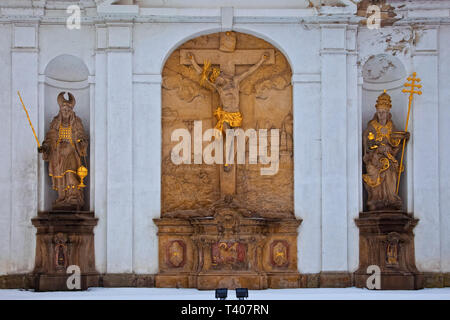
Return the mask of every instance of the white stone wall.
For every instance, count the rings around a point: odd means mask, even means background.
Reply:
[[[12,265],[10,258],[10,243],[11,233],[10,233],[12,222],[11,216],[12,212],[11,193],[11,172],[12,168],[11,157],[12,146],[11,142],[12,114],[12,109],[10,104],[11,98],[11,66],[11,28],[11,24],[0,24],[0,67],[2,71],[2,75],[0,78],[0,87],[5,89],[0,90],[0,111],[2,115],[3,122],[0,128],[0,147],[2,151],[0,153],[0,164],[4,170],[0,170],[0,263],[0,272],[3,274],[10,272]]]
[[[450,135],[450,127],[448,124],[450,120],[450,108],[448,108],[450,99],[450,92],[449,88],[450,78],[450,26],[440,26],[438,37],[439,53],[438,76],[438,95],[439,103],[438,114],[439,156],[438,160],[439,164],[439,212],[440,218],[439,225],[440,249],[440,269],[445,272],[450,272],[450,238],[449,234],[450,226],[450,193],[450,160],[450,150],[447,142]]]
[[[407,18],[397,26],[371,30],[357,25],[356,8],[349,0],[346,6],[321,8],[302,6],[292,9],[258,7],[222,8],[218,6],[200,6],[196,9],[180,8],[155,8],[133,5],[110,5],[111,1],[102,1],[97,11],[94,1],[81,1],[83,16],[81,30],[68,30],[65,26],[67,15],[64,5],[45,0],[33,9],[15,8],[13,2],[0,5],[0,110],[3,120],[0,139],[0,274],[26,273],[32,270],[34,263],[35,232],[30,220],[39,209],[47,209],[44,195],[46,174],[43,162],[37,154],[35,142],[15,91],[20,90],[42,142],[44,136],[48,110],[45,86],[45,68],[52,59],[62,54],[68,54],[81,58],[88,70],[88,107],[85,126],[90,135],[90,207],[99,219],[95,232],[96,262],[98,271],[105,273],[133,273],[150,274],[158,272],[158,260],[156,228],[152,219],[160,216],[161,132],[161,73],[166,59],[182,43],[197,36],[230,29],[251,34],[270,42],[285,54],[292,67],[295,160],[294,177],[295,215],[304,220],[299,229],[298,250],[298,268],[301,273],[318,273],[322,271],[355,271],[358,265],[358,231],[353,220],[362,209],[361,156],[361,133],[372,114],[377,91],[364,82],[362,71],[364,64],[371,55],[394,53],[409,74],[415,70],[422,79],[424,95],[416,98],[409,130],[412,134],[407,157],[407,174],[403,185],[408,210],[420,219],[416,232],[416,262],[421,271],[450,272],[450,214],[447,209],[450,200],[450,152],[447,148],[450,114],[449,108],[450,38],[449,16],[422,21],[423,11],[432,12],[429,7],[406,8],[402,14]],[[405,99],[394,84],[394,120],[402,129],[405,119]]]

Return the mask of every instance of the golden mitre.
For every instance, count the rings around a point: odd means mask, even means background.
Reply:
[[[390,94],[389,96],[386,92],[386,90],[384,90],[384,91],[377,99],[377,101],[375,107],[377,109],[383,109],[390,110],[392,106]]]

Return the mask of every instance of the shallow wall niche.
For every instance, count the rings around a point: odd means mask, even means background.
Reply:
[[[377,54],[369,57],[362,69],[363,78],[362,97],[362,128],[363,132],[367,128],[367,124],[372,118],[376,110],[375,106],[378,96],[386,89],[392,100],[392,108],[391,110],[392,118],[397,130],[404,130],[406,121],[408,105],[408,95],[402,92],[407,75],[404,65],[398,58],[388,54]],[[408,164],[413,164],[409,155],[412,155],[412,135],[411,140],[407,145],[404,160],[404,164],[406,168],[405,172],[402,174],[399,193],[403,201],[404,210],[410,211],[411,206],[412,194],[410,194],[412,182],[409,181],[413,175],[408,175]],[[408,132],[412,130],[412,114],[410,118]],[[365,211],[366,194],[365,189],[363,193],[364,201],[364,209]]]
[[[59,107],[57,101],[58,94],[63,91],[66,92],[65,98],[67,98],[67,92],[71,92],[74,96],[76,100],[76,104],[74,110],[77,116],[81,118],[86,133],[89,137],[90,119],[90,92],[88,80],[89,71],[86,65],[80,58],[70,55],[64,54],[56,57],[49,62],[45,70],[44,95],[44,131],[47,132],[52,119],[59,113]],[[45,161],[44,171],[45,169],[45,177],[41,190],[44,196],[43,210],[51,210],[53,201],[57,198],[56,192],[52,190],[51,178],[48,175],[48,163]],[[84,181],[87,186],[84,190],[85,204],[83,210],[89,210],[90,196],[90,183],[91,167],[89,161],[90,157],[89,152],[90,148],[88,148],[88,153],[86,166],[90,172]]]

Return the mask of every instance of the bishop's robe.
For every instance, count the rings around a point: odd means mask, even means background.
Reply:
[[[62,120],[61,114],[58,114],[52,121],[43,143],[47,145],[49,149],[43,156],[43,159],[49,162],[49,175],[51,176],[54,190],[58,191],[58,198],[53,205],[53,209],[66,208],[81,208],[84,204],[83,190],[79,188],[80,180],[77,174],[77,170],[82,164],[81,158],[86,155],[88,140],[83,127],[81,119],[73,113],[69,118],[68,125],[64,126]]]
[[[402,207],[402,202],[396,191],[399,167],[399,163],[396,158],[400,148],[400,139],[394,137],[395,127],[390,119],[384,126],[378,122],[375,116],[369,123],[363,135],[364,154],[363,159],[366,169],[366,174],[363,174],[364,185],[368,193],[367,205],[369,210],[394,209],[399,211]]]

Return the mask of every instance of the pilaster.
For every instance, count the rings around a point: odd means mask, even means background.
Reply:
[[[439,182],[439,107],[438,74],[438,44],[439,26],[426,26],[414,30],[416,38],[420,37],[420,41],[417,41],[413,54],[413,62],[414,70],[422,81],[422,95],[414,97],[414,103],[412,107],[413,127],[409,129],[412,133],[413,153],[414,165],[413,170],[414,216],[420,220],[416,230],[416,260],[419,270],[440,271],[440,233],[436,231],[440,229]]]
[[[347,205],[348,201],[347,178],[347,97],[347,74],[346,25],[340,24],[336,25],[321,25],[321,63],[322,67],[321,72],[321,133],[322,155],[322,170],[321,174],[322,184],[322,271],[347,271]]]
[[[132,115],[133,100],[132,75],[132,25],[127,23],[108,23],[106,29],[107,42],[106,47],[106,114],[107,128],[106,133],[107,157],[106,161],[107,169],[106,193],[107,207],[107,219],[106,223],[107,235],[107,273],[122,273],[132,272],[133,266],[133,209],[132,205],[133,199],[133,142],[131,133],[133,128]]]
[[[23,101],[27,107],[30,118],[36,130],[38,126],[38,31],[39,25],[35,23],[15,23],[12,27],[11,66],[11,102],[12,114],[11,143],[12,147],[11,154],[12,173],[11,186],[11,221],[10,254],[11,272],[25,272],[32,269],[34,262],[34,255],[35,233],[31,224],[31,217],[37,213],[37,203],[38,159],[37,144],[16,91],[20,91]]]
[[[314,74],[297,73],[292,75],[294,115],[294,179],[295,183],[294,192],[295,217],[303,219],[303,223],[300,227],[298,241],[298,270],[302,273],[317,273],[321,271],[321,261],[322,257],[321,250],[321,233],[316,231],[321,229],[321,138],[321,130],[320,126],[321,116],[320,102],[321,98],[321,74]]]

